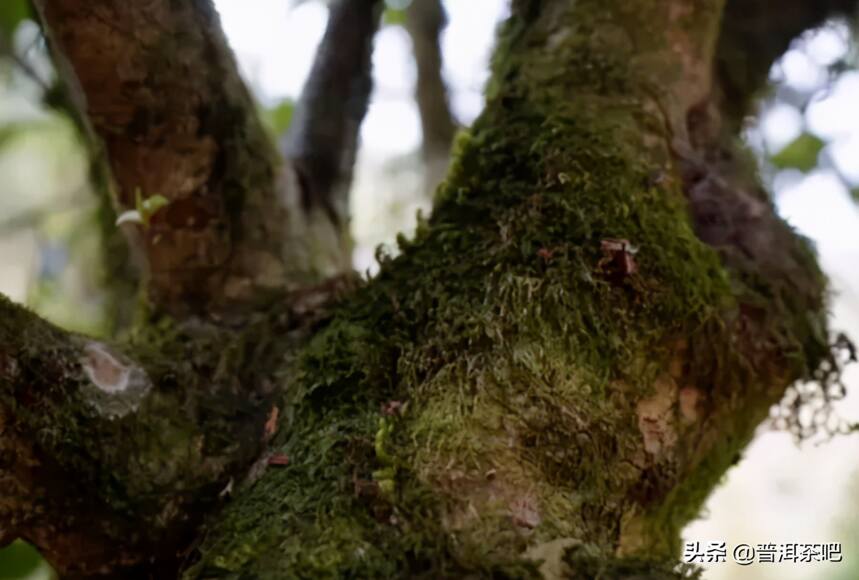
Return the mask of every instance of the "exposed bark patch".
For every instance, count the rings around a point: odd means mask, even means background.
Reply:
[[[701,400],[702,392],[694,387],[685,387],[679,390],[679,403],[682,420],[687,424],[695,422],[699,417],[699,411],[698,407]]]
[[[124,416],[137,410],[142,400],[151,388],[151,384],[144,370],[126,360],[103,343],[93,341],[86,344],[80,364],[90,382],[95,388],[92,393],[91,403],[107,416],[115,418]]]
[[[85,355],[82,360],[82,366],[88,377],[98,388],[107,393],[112,394],[120,393],[128,389],[131,369],[122,363],[101,343],[91,342],[85,348]]]
[[[256,106],[240,78],[211,2],[174,2],[163,0],[142,2],[62,0],[36,0],[35,4],[56,54],[58,67],[91,133],[101,143],[110,166],[115,202],[121,208],[133,208],[138,194],[145,198],[160,195],[171,202],[144,228],[125,225],[122,230],[140,253],[145,267],[148,296],[155,309],[178,318],[202,315],[210,319],[240,318],[272,292],[318,282],[326,275],[343,272],[348,261],[345,228],[313,222],[300,207],[297,182],[281,175],[295,171],[283,167],[256,114]],[[329,113],[341,108],[341,99],[331,106],[329,99],[323,107]]]
[[[14,379],[18,372],[19,366],[14,357],[0,351],[0,375],[8,379]]]
[[[539,569],[541,575],[544,580],[559,580],[569,577],[569,567],[564,564],[564,556],[568,549],[580,544],[580,541],[572,538],[559,538],[554,540],[536,545],[532,547],[526,552],[525,557],[529,559],[541,562]]]
[[[636,407],[636,413],[638,417],[638,426],[643,438],[645,450],[650,454],[658,457],[669,453],[678,440],[674,418],[674,408],[677,398],[677,386],[670,377],[662,376],[655,384],[655,393],[650,397],[639,401]]]

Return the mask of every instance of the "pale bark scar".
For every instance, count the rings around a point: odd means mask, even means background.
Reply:
[[[661,455],[673,447],[677,440],[677,435],[674,422],[674,408],[677,398],[677,387],[673,380],[666,375],[657,379],[655,386],[655,393],[650,397],[639,401],[636,407],[636,413],[638,417],[638,426],[643,438],[645,450],[652,455]]]
[[[114,394],[122,392],[128,388],[131,373],[131,369],[116,358],[102,343],[90,342],[84,349],[85,354],[81,361],[83,369],[92,383],[105,393]]]

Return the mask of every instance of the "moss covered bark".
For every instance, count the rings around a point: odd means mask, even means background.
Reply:
[[[290,459],[287,466],[271,467],[210,522],[196,562],[185,577],[522,577],[569,572],[575,545],[606,560],[627,555],[669,560],[676,554],[679,529],[691,518],[789,382],[816,369],[824,352],[822,282],[809,248],[773,216],[768,202],[753,206],[771,217],[752,224],[786,245],[768,257],[766,275],[755,275],[756,244],[706,239],[699,197],[715,198],[741,187],[707,162],[708,144],[691,139],[690,113],[708,100],[720,2],[546,2],[518,1],[500,39],[485,113],[459,140],[452,172],[439,191],[433,215],[372,282],[344,302],[292,364],[281,433],[273,448]],[[687,176],[692,159],[723,189],[694,190],[702,181]],[[787,274],[799,272],[810,282],[800,286]]]
[[[203,513],[219,503],[219,494],[253,462],[270,436],[265,425],[272,412],[271,370],[275,356],[264,342],[249,344],[246,335],[200,325],[190,330],[162,326],[121,346],[66,333],[0,296],[0,489],[0,545],[21,537],[36,546],[65,578],[94,577],[160,577],[174,573]],[[259,335],[259,327],[250,327],[247,333]]]
[[[778,219],[734,140],[724,87],[714,71],[723,5],[718,0],[649,2],[515,0],[496,52],[485,112],[457,141],[452,170],[438,191],[433,213],[374,278],[330,308],[319,305],[343,286],[339,281],[270,299],[267,309],[222,324],[152,321],[121,348],[62,334],[19,308],[0,302],[0,424],[14,434],[0,454],[0,476],[20,486],[36,465],[62,458],[58,473],[81,479],[82,497],[110,499],[94,533],[64,518],[67,535],[44,532],[66,507],[60,493],[42,511],[28,509],[23,492],[0,509],[14,533],[33,540],[59,560],[75,553],[55,538],[97,547],[137,526],[141,531],[101,570],[97,549],[79,576],[130,570],[195,578],[568,577],[673,577],[679,532],[744,448],[756,426],[792,381],[805,377],[828,381],[824,283],[809,246]],[[62,436],[26,444],[26,435],[57,425]],[[180,10],[176,3],[156,2],[127,10]],[[117,390],[122,376],[145,386]],[[164,529],[174,534],[161,544],[153,539]],[[192,532],[209,509],[203,528]]]

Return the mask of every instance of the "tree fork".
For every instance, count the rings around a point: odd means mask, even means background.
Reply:
[[[304,156],[294,155],[284,164],[259,122],[254,104],[240,77],[210,1],[178,3],[162,0],[140,4],[109,0],[93,3],[71,0],[39,0],[35,2],[62,76],[68,81],[73,99],[95,137],[102,141],[111,169],[117,202],[121,210],[135,210],[141,201],[162,195],[169,203],[142,224],[125,226],[133,245],[139,247],[145,259],[147,296],[155,311],[178,317],[201,316],[215,320],[235,320],[277,294],[313,285],[349,270],[349,245],[344,241],[346,216],[315,211],[321,204],[307,204],[308,185],[327,197],[326,187],[335,187],[342,197],[349,186],[358,128],[369,96],[369,52],[379,10],[374,1],[340,3],[348,13],[338,17],[335,8],[332,27],[347,17],[362,18],[368,22],[346,39],[329,32],[308,86],[312,100],[300,103],[294,133],[304,150],[336,160],[337,180],[320,185],[320,174],[306,175]],[[341,97],[349,97],[337,142],[320,142],[319,136],[330,136],[321,126],[337,118]],[[331,70],[337,56],[355,49],[360,60]],[[312,109],[323,101],[329,107]]]
[[[0,302],[0,476],[15,492],[0,508],[1,539],[28,538],[73,577],[133,569],[189,578],[569,576],[596,568],[670,576],[682,526],[692,517],[788,384],[800,378],[831,379],[818,371],[828,355],[823,278],[806,243],[784,226],[729,140],[734,129],[716,67],[723,7],[720,1],[631,2],[515,0],[496,52],[485,112],[461,139],[432,216],[375,279],[347,294],[333,310],[319,306],[340,289],[337,283],[279,295],[269,308],[217,326],[193,318],[164,328],[151,324],[126,346],[109,345],[60,332],[19,307]],[[227,90],[198,98],[247,106],[247,93],[233,93],[223,45],[208,3],[149,2],[144,6],[40,0],[49,35],[78,78],[94,130],[105,140],[115,174],[133,174],[150,155],[111,126],[129,127],[123,85],[110,75],[152,53],[145,29],[187,58],[214,50],[195,73],[217,79]],[[234,302],[214,283],[233,272],[230,260],[219,274],[192,269],[179,276],[179,287],[199,275],[213,295],[160,294],[155,268],[149,291],[164,312],[224,314]],[[246,159],[258,134],[246,108],[220,134],[243,140],[201,144]],[[263,220],[251,210],[273,195],[264,186],[222,219]],[[189,164],[157,165],[180,188],[196,181]],[[270,157],[251,160],[251,183],[271,183]],[[143,236],[174,223],[167,219],[183,200],[158,191],[172,200]],[[196,203],[214,191],[216,208],[224,193],[213,186],[190,196]],[[58,475],[80,487],[72,498],[57,487]],[[94,505],[92,521],[62,519]],[[116,553],[105,553],[103,539],[125,538]],[[170,121],[171,138],[188,139],[182,123]],[[120,91],[117,96],[99,95],[95,78]],[[178,80],[177,64],[151,79]],[[33,500],[25,490],[41,483],[47,492]],[[229,159],[220,176],[243,164]],[[163,31],[184,31],[181,43]]]
[[[301,378],[284,404],[294,420],[272,444],[291,464],[267,473],[229,505],[200,548],[200,561],[186,571],[186,577],[362,577],[567,576],[593,556],[607,569],[651,570],[677,556],[679,534],[791,382],[812,376],[829,355],[825,324],[825,284],[809,247],[783,224],[736,152],[727,157],[722,122],[699,115],[718,105],[715,65],[722,2],[550,2],[516,0],[496,51],[485,111],[461,141],[431,218],[367,287],[347,300],[294,363],[293,374]],[[263,505],[267,497],[283,498],[280,505]]]

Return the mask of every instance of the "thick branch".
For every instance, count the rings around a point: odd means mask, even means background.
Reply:
[[[447,170],[452,142],[457,128],[448,104],[448,92],[442,74],[442,56],[440,42],[440,35],[446,24],[446,13],[440,0],[414,0],[406,11],[406,30],[410,33],[417,70],[417,80],[415,98],[419,108],[423,135],[422,150],[426,173],[427,189],[431,192],[440,182]]]
[[[264,345],[247,347],[240,336],[199,327],[194,336],[164,329],[157,331],[165,352],[147,350],[128,355],[128,349],[65,333],[0,296],[0,490],[0,544],[21,537],[34,544],[65,578],[100,575],[115,577],[150,574],[165,578],[174,570],[203,515],[216,503],[219,493],[257,456],[267,437],[263,426],[272,413],[270,377],[250,369],[256,364],[273,367]]]
[[[327,30],[319,48],[310,76],[299,101],[293,121],[284,143],[286,157],[293,163],[299,178],[302,199],[306,208],[318,207],[323,209],[335,223],[345,224],[348,214],[348,196],[357,150],[360,125],[366,113],[372,88],[371,63],[372,43],[384,3],[379,0],[339,0],[331,6]]]
[[[792,380],[811,377],[826,351],[824,285],[808,246],[781,223],[736,161],[713,167],[692,117],[712,92],[715,51],[723,5],[719,0],[579,0],[572,2],[517,0],[499,41],[485,110],[463,140],[430,220],[365,289],[350,299],[296,362],[289,427],[275,443],[292,461],[285,469],[270,473],[229,507],[201,547],[201,561],[187,572],[189,578],[273,572],[279,576],[418,577],[535,577],[537,566],[560,571],[576,545],[606,561],[622,553],[668,560],[677,555],[680,533]],[[708,229],[707,204],[729,223]],[[687,170],[702,158],[703,176]],[[278,505],[265,504],[265,497],[283,498]]]
[[[121,210],[134,210],[138,193],[144,199],[160,194],[171,202],[153,217],[150,225],[129,226],[131,236],[142,249],[148,266],[148,293],[157,308],[178,315],[205,312],[213,316],[223,315],[257,298],[261,292],[281,287],[299,269],[285,257],[287,208],[277,185],[277,157],[255,115],[255,106],[237,73],[233,58],[220,29],[217,15],[208,0],[178,3],[165,0],[146,2],[59,0],[35,1],[62,75],[73,89],[73,99],[104,146],[114,180],[116,197]]]

